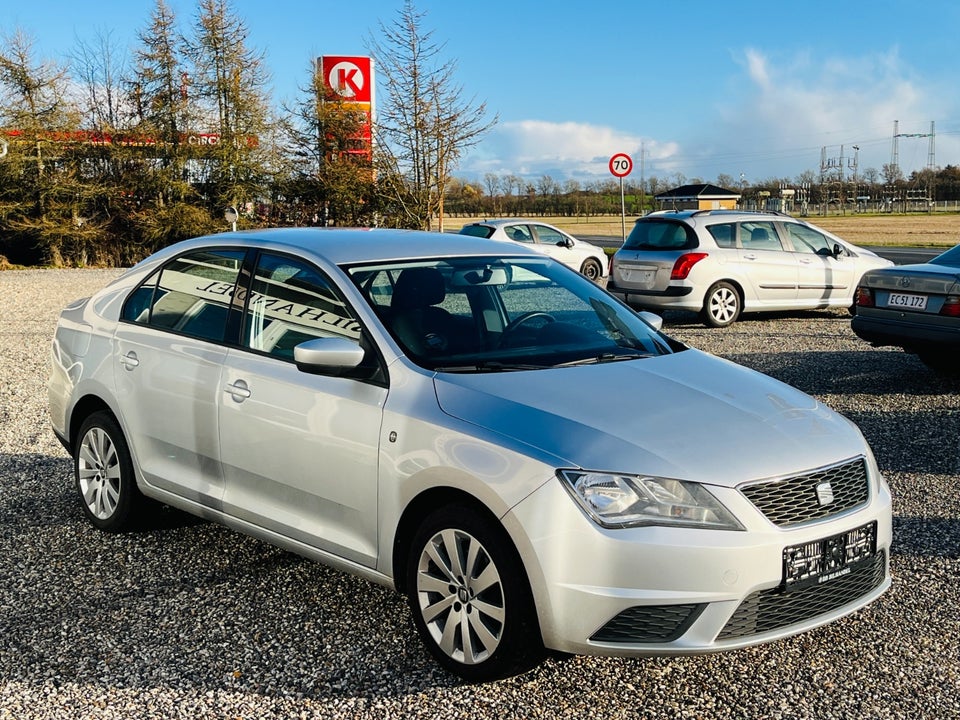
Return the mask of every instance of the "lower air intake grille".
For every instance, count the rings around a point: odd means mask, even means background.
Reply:
[[[811,619],[834,610],[865,595],[880,585],[885,578],[885,553],[879,552],[872,560],[857,567],[849,574],[824,583],[786,592],[779,587],[756,592],[744,600],[718,636],[719,640],[745,637],[774,630]]]
[[[705,604],[681,604],[658,606],[637,606],[626,609],[612,619],[592,636],[591,640],[599,642],[622,643],[644,643],[667,642],[677,639],[691,626],[706,606]]]

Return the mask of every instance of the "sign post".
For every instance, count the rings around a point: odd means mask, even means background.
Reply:
[[[625,210],[623,178],[630,174],[633,168],[633,162],[630,156],[625,153],[616,153],[610,158],[609,165],[609,169],[612,174],[619,179],[620,184],[621,206],[621,219],[622,241],[625,242],[626,235],[625,230]]]

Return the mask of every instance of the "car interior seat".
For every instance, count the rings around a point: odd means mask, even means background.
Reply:
[[[437,268],[415,267],[405,269],[400,273],[393,291],[391,303],[391,327],[397,339],[414,354],[422,356],[448,352],[458,352],[477,347],[480,342],[471,319],[455,316],[438,305],[444,301],[446,294],[444,278]]]

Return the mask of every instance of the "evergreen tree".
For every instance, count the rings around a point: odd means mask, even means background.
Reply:
[[[246,206],[266,197],[272,174],[270,164],[272,147],[266,135],[271,131],[268,112],[269,100],[266,91],[267,78],[262,53],[247,47],[249,33],[244,23],[233,11],[226,0],[200,0],[194,38],[188,45],[188,54],[193,66],[191,89],[200,105],[198,121],[210,124],[219,135],[219,141],[197,156],[198,179],[211,213],[218,214],[227,206],[237,207],[243,213]]]
[[[7,156],[0,164],[0,233],[4,238],[0,251],[16,262],[41,262],[55,265],[97,263],[105,260],[98,255],[105,236],[103,223],[89,213],[92,190],[79,173],[82,156],[78,108],[67,98],[68,78],[67,69],[50,61],[38,61],[34,56],[32,39],[18,29],[14,34],[0,40],[0,127],[4,127],[8,148]]]

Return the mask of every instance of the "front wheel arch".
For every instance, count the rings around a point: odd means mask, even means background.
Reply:
[[[402,594],[406,591],[407,564],[410,552],[410,546],[422,520],[433,511],[443,506],[457,504],[469,507],[478,512],[486,515],[491,522],[500,523],[494,514],[490,512],[483,503],[473,496],[463,491],[450,487],[439,487],[426,490],[412,500],[404,510],[398,522],[392,549],[392,573],[395,589]]]
[[[536,608],[523,562],[508,532],[492,514],[475,504],[465,505],[456,503],[441,506],[419,519],[408,549],[408,559],[404,568],[406,594],[414,625],[427,648],[441,666],[470,682],[484,682],[510,676],[529,669],[541,661],[545,654]]]
[[[583,262],[579,272],[589,279],[595,282],[599,281],[603,276],[603,265],[599,260],[593,257],[588,257]]]

